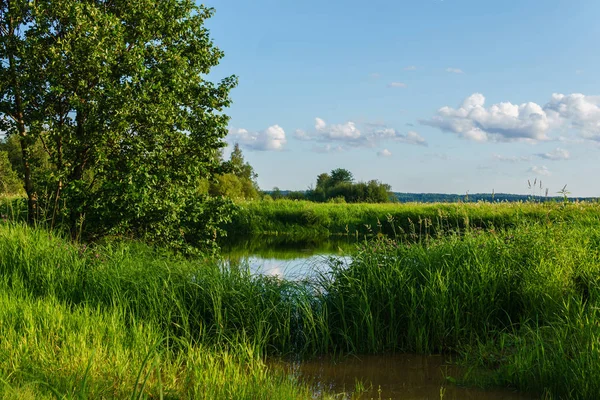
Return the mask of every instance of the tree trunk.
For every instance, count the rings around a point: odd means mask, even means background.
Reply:
[[[13,116],[16,122],[19,135],[22,152],[22,159],[24,171],[24,184],[28,199],[28,222],[33,223],[37,218],[37,194],[34,187],[32,178],[30,162],[30,145],[24,117],[24,108],[20,85],[14,55],[14,51],[16,51],[16,47],[14,43],[10,43],[10,48],[8,52],[9,63],[15,100],[15,108]],[[14,23],[10,8],[10,2],[8,2],[8,35],[9,41],[15,40]]]

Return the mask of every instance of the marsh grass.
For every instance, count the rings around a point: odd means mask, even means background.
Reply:
[[[507,386],[553,398],[594,399],[600,392],[600,326],[599,322],[600,288],[600,231],[598,227],[546,221],[539,223],[524,223],[512,229],[470,229],[438,239],[434,238],[413,243],[381,238],[364,244],[347,267],[333,268],[332,275],[322,283],[327,294],[322,304],[328,317],[329,351],[364,353],[394,352],[443,353],[459,353],[470,372],[461,382],[485,386]]]
[[[251,278],[243,271],[223,271],[211,260],[191,261],[135,243],[87,247],[71,243],[45,230],[12,223],[3,223],[0,227],[0,396],[6,398],[240,398],[309,398],[310,391],[280,371],[268,370],[263,361],[266,352],[291,348],[290,311],[285,308],[298,302],[285,300],[286,296],[294,296],[295,288],[284,282],[259,277]]]
[[[412,235],[437,236],[474,227],[486,229],[513,228],[523,223],[540,221],[567,222],[590,226],[600,223],[600,203],[594,202],[543,202],[489,203],[485,202],[471,203],[444,203],[424,204],[418,203],[392,204],[344,204],[316,203],[305,201],[277,200],[279,201],[251,201],[238,203],[239,208],[231,223],[224,227],[228,232],[228,241],[260,235],[271,236],[286,236],[296,240],[321,238],[331,236],[352,236],[360,240],[378,233],[396,237]]]
[[[164,332],[152,324],[128,321],[125,313],[117,308],[107,312],[84,306],[73,309],[53,298],[36,299],[19,297],[4,290],[0,297],[0,333],[2,337],[0,341],[0,398],[72,398],[85,399],[112,398],[132,399],[151,398],[238,398],[242,399],[305,398],[309,396],[309,392],[279,371],[266,368],[259,354],[250,344],[232,343],[221,346],[194,344],[184,339],[178,339],[179,351],[173,351],[167,346]]]
[[[0,382],[3,397],[113,397],[196,398],[273,398],[309,398],[310,392],[294,379],[263,365],[266,356],[303,358],[318,354],[379,353],[389,352],[458,353],[471,371],[462,381],[482,385],[509,386],[550,397],[592,399],[600,392],[600,361],[598,315],[600,296],[600,238],[595,205],[580,204],[507,206],[508,211],[493,207],[495,213],[515,213],[515,226],[477,225],[477,206],[490,213],[484,204],[470,207],[459,230],[441,214],[439,221],[421,216],[411,217],[406,229],[397,225],[397,215],[379,220],[370,229],[397,231],[396,236],[376,235],[360,243],[349,265],[331,261],[331,269],[312,280],[292,282],[271,277],[256,276],[241,268],[226,269],[213,259],[188,259],[134,242],[110,242],[90,246],[75,244],[45,230],[9,222],[0,223]],[[523,215],[540,215],[539,221]]]

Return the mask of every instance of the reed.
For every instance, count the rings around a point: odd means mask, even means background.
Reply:
[[[291,348],[289,308],[298,302],[284,300],[283,292],[293,296],[294,287],[284,282],[249,277],[245,271],[224,271],[211,260],[186,260],[170,253],[158,251],[138,243],[127,243],[90,246],[74,244],[45,230],[12,223],[0,223],[0,398],[78,397],[83,398],[265,398],[310,398],[310,390],[283,372],[267,368],[263,362],[266,351]]]
[[[305,201],[277,200],[279,201],[251,201],[238,203],[238,211],[231,223],[224,227],[228,233],[228,241],[260,235],[289,237],[295,240],[320,238],[330,236],[354,236],[360,239],[378,233],[394,236],[407,235],[414,226],[417,234],[440,235],[470,227],[491,228],[513,228],[524,222],[548,221],[557,222],[564,221],[588,226],[600,223],[600,203],[592,202],[564,203],[560,202],[472,203],[445,203],[425,204],[415,203],[393,204],[346,204],[316,203]],[[387,223],[391,219],[393,224]]]
[[[474,372],[464,377],[464,382],[509,386],[557,398],[593,399],[600,391],[600,363],[598,313],[600,302],[600,228],[592,223],[594,205],[570,204],[549,209],[557,215],[535,221],[521,217],[528,211],[517,208],[516,226],[473,226],[473,214],[464,215],[464,227],[439,236],[435,231],[437,222],[417,215],[404,233],[391,237],[380,234],[359,243],[348,265],[332,259],[329,271],[312,280],[292,282],[270,277],[254,276],[242,267],[226,269],[215,259],[190,259],[134,242],[109,242],[90,246],[70,242],[54,233],[13,222],[0,223],[0,373],[3,397],[46,396],[133,397],[153,397],[190,398],[194,396],[248,398],[309,398],[310,391],[295,380],[261,366],[266,356],[307,357],[317,354],[378,353],[388,352],[459,353]],[[392,231],[399,231],[396,215],[378,222]],[[546,204],[531,212],[549,215]]]

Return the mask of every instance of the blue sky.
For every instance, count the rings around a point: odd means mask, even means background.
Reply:
[[[538,177],[552,194],[565,186],[576,196],[600,196],[600,126],[600,83],[594,76],[600,68],[600,53],[598,49],[600,2],[596,0],[442,0],[373,0],[369,2],[350,0],[225,0],[207,2],[217,13],[207,24],[215,44],[225,52],[225,57],[211,75],[212,80],[232,74],[239,76],[239,85],[232,93],[233,104],[227,113],[231,116],[229,142],[240,142],[247,160],[255,167],[261,188],[305,189],[314,184],[317,174],[339,167],[350,169],[357,180],[377,179],[391,185],[394,191],[458,193],[494,192],[529,193],[526,180]]]

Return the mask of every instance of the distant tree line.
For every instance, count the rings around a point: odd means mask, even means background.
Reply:
[[[352,173],[345,169],[339,168],[333,170],[329,173],[323,173],[317,176],[316,187],[305,191],[289,191],[283,192],[276,188],[273,191],[265,193],[275,199],[285,198],[295,200],[308,200],[318,202],[377,203],[383,203],[395,200],[391,194],[391,186],[376,180],[371,180],[367,182],[354,182],[354,178]]]
[[[463,194],[423,193],[409,193],[391,192],[392,202],[405,203],[454,203],[463,202],[467,203],[484,202],[518,202],[533,201],[537,202],[554,201],[563,201],[565,197],[559,196],[531,195],[508,194],[502,193],[493,194],[489,193]],[[297,191],[281,190],[276,188],[272,191],[266,191],[265,194],[270,196],[274,199],[310,200],[310,190],[306,191]],[[569,197],[568,201],[597,201],[600,199],[593,197]]]
[[[590,197],[566,197],[568,193],[563,190],[556,193],[561,195],[549,196],[547,191],[542,193],[540,184],[540,192],[527,195],[500,193],[482,193],[468,194],[420,193],[412,193],[392,192],[390,185],[382,183],[376,180],[355,183],[352,173],[345,169],[337,168],[328,173],[323,173],[317,176],[316,187],[303,191],[282,190],[276,187],[271,191],[264,191],[262,195],[272,199],[305,200],[319,202],[337,202],[356,203],[360,202],[373,203],[395,202],[402,203],[455,203],[462,202],[466,203],[481,202],[518,202],[533,201],[537,202],[554,201],[562,201],[566,198],[570,201],[598,201],[598,198]]]
[[[538,202],[553,201],[561,201],[565,198],[562,196],[547,196],[543,194],[537,194],[525,195],[501,193],[491,193],[459,194],[423,193],[400,193],[394,192],[393,194],[396,198],[398,202],[405,203],[411,202],[428,203],[445,203],[468,202],[515,202],[534,201]],[[586,197],[569,197],[569,201],[596,201],[598,198]]]

